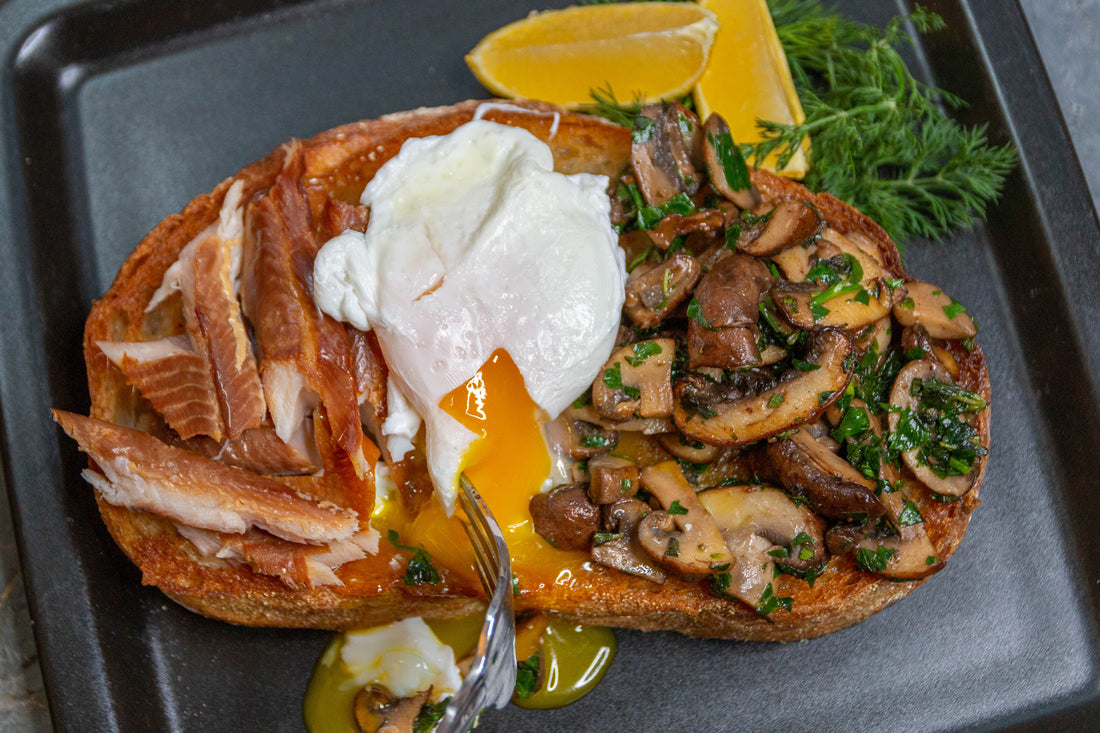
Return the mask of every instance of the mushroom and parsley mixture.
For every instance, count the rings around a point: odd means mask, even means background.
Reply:
[[[810,197],[768,195],[756,187],[723,119],[714,114],[703,124],[681,104],[644,106],[634,124],[631,163],[614,184],[612,213],[629,266],[624,315],[617,346],[589,390],[549,428],[550,440],[571,465],[572,481],[533,498],[530,507],[536,531],[556,547],[588,551],[603,565],[662,584],[669,576],[708,582],[713,594],[742,601],[765,614],[791,605],[791,598],[776,597],[771,582],[777,573],[792,574],[812,584],[834,558],[851,554],[859,570],[893,580],[920,580],[944,566],[934,538],[926,529],[920,506],[955,501],[974,488],[988,449],[981,443],[988,390],[969,368],[977,326],[960,304],[933,285],[906,276],[895,257],[858,226],[835,229]]]

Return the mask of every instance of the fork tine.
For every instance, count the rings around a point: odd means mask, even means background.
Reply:
[[[464,475],[460,475],[459,503],[467,517],[465,527],[474,550],[476,571],[489,598],[489,604],[473,664],[460,689],[454,696],[438,729],[444,733],[458,733],[466,731],[482,709],[488,706],[502,707],[508,702],[514,689],[516,669],[515,640],[510,560],[503,536],[476,490]]]

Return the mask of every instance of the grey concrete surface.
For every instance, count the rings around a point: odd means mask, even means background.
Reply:
[[[1096,206],[1100,210],[1100,131],[1096,122],[1100,117],[1100,62],[1096,59],[1100,45],[1100,0],[1020,0],[1035,37],[1079,156]],[[50,724],[12,532],[6,493],[0,485],[0,732],[26,731],[32,733],[50,730]]]

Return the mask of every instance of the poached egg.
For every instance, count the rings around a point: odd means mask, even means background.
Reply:
[[[476,118],[448,135],[410,139],[367,185],[360,202],[372,209],[366,234],[348,230],[325,244],[315,260],[315,301],[323,311],[362,330],[375,330],[390,371],[388,418],[383,429],[391,455],[398,460],[410,446],[423,420],[428,466],[440,505],[447,515],[454,511],[459,471],[465,471],[506,530],[530,523],[528,500],[546,484],[552,464],[538,423],[553,419],[590,385],[614,346],[624,296],[625,264],[610,217],[606,177],[587,174],[565,175],[554,171],[551,148],[527,131]]]

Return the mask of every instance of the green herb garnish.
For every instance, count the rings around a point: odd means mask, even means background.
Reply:
[[[884,572],[889,561],[894,556],[894,550],[880,545],[876,550],[872,551],[865,548],[859,548],[856,552],[855,557],[858,567],[862,570],[869,572]]]
[[[422,548],[400,544],[398,532],[391,529],[387,534],[389,540],[396,548],[413,553],[413,557],[409,560],[403,580],[406,585],[437,584],[441,581],[441,576],[432,564],[430,554]]]
[[[688,512],[688,510],[682,506],[679,500],[674,500],[668,508],[667,513],[671,515],[686,515]]]
[[[811,136],[811,167],[804,182],[810,189],[832,193],[872,217],[900,242],[917,236],[940,240],[956,228],[968,228],[999,195],[1006,175],[1016,166],[1017,156],[1011,145],[993,146],[987,142],[985,126],[967,127],[947,116],[943,109],[964,107],[961,98],[916,80],[906,66],[900,51],[914,42],[905,26],[910,23],[921,34],[944,29],[943,18],[918,6],[909,16],[894,17],[883,29],[853,21],[812,0],[769,0],[768,4],[806,115],[804,122],[794,125],[760,121],[765,140],[751,148],[756,162],[775,152],[780,166],[784,166]]]
[[[517,668],[515,690],[515,696],[521,699],[527,699],[537,690],[540,667],[540,654],[536,653],[527,659],[518,663]]]
[[[412,733],[429,733],[434,730],[444,716],[447,707],[451,700],[451,696],[448,696],[435,703],[428,702],[423,705],[413,723]]]

